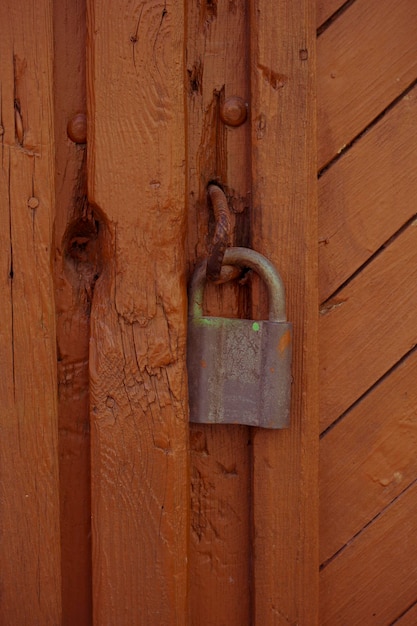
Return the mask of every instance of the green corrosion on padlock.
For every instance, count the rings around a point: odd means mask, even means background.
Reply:
[[[225,253],[223,264],[253,269],[267,285],[269,302],[269,320],[250,320],[203,316],[203,299],[206,280],[206,260],[197,266],[190,285],[187,360],[189,385],[190,421],[201,423],[221,423],[242,424],[267,428],[286,428],[289,424],[291,385],[291,365],[292,325],[286,319],[285,290],[280,276],[272,264],[261,254],[246,248],[228,248]]]

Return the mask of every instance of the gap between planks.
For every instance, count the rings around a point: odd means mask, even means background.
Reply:
[[[356,2],[356,0],[348,0],[343,3],[340,7],[328,16],[322,23],[317,26],[317,35],[318,37],[330,26],[340,17],[341,17],[350,6]]]
[[[324,570],[328,565],[332,562],[351,545],[353,541],[354,541],[383,515],[404,495],[411,489],[415,486],[417,482],[417,478],[409,484],[398,494],[385,506],[370,520],[357,532],[340,548],[331,556],[327,558],[324,562],[320,564],[320,571]]]
[[[324,300],[320,304],[320,314],[326,314],[330,302],[336,297],[367,267],[387,249],[391,245],[395,242],[397,238],[403,234],[408,228],[414,225],[417,219],[417,214],[415,214],[410,218],[397,230],[363,263],[339,286]]]
[[[359,404],[372,392],[377,388],[399,367],[417,350],[417,346],[414,346],[405,354],[374,383],[359,397],[334,421],[320,433],[320,440],[324,438],[328,433],[341,423],[342,420]]]
[[[349,151],[364,135],[378,124],[382,119],[387,114],[400,102],[404,99],[417,84],[417,77],[395,98],[358,134],[349,142],[326,164],[318,171],[318,180]]]

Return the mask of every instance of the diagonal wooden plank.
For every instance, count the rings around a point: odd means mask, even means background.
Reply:
[[[417,4],[408,0],[399,0],[393,4],[391,0],[358,0],[319,37],[317,47],[318,153],[319,168],[323,167],[336,155],[406,88],[417,78],[417,39],[415,35],[415,22],[417,18]]]
[[[415,527],[415,521],[417,513],[417,483],[415,483],[402,495],[335,558],[321,571],[321,612],[320,625],[325,626],[335,626],[345,624],[390,624],[416,600],[417,563],[415,557],[417,546],[417,535]]]
[[[415,146],[417,142],[417,128],[415,122],[417,111],[417,88],[414,88],[337,162],[323,174],[318,183],[319,201],[319,289],[321,302],[327,298],[364,263],[381,246],[416,213],[415,198],[417,194],[417,172],[415,166]]]
[[[92,440],[93,606],[94,624],[186,624],[187,544],[189,512],[188,426],[185,358],[186,295],[184,241],[185,232],[184,35],[184,6],[170,0],[156,1],[107,3],[88,1],[88,187],[98,232],[98,251],[104,269],[95,285],[91,316],[90,360]]]
[[[394,622],[395,626],[414,626],[417,622],[417,599],[412,607],[408,610],[398,619]]]
[[[317,0],[316,9],[316,22],[318,28],[327,20],[337,11],[345,4],[346,0]]]
[[[415,383],[417,376],[417,352],[415,351],[324,436],[320,444],[320,559],[323,563],[339,550],[386,506],[417,478],[417,458],[415,453],[417,438],[417,389]]]
[[[417,328],[415,322],[415,312],[417,305],[417,291],[414,287],[417,279],[417,221],[413,223],[400,235],[339,293],[322,307],[320,319],[320,377],[321,399],[321,425],[323,430],[346,410],[374,383],[417,343]]]
[[[1,139],[0,198],[1,236],[0,265],[1,269],[0,382],[1,411],[0,430],[0,504],[1,528],[0,551],[0,623],[5,624],[39,624],[54,626],[61,623],[61,599],[57,411],[57,391],[54,294],[51,267],[54,193],[53,66],[52,6],[50,1],[39,0],[35,2],[2,2],[0,6],[2,33],[0,41]]]
[[[251,5],[251,55],[252,99],[251,103],[253,199],[252,210],[252,247],[267,255],[282,273],[287,292],[289,319],[294,322],[294,352],[291,426],[286,432],[257,429],[253,432],[253,474],[254,608],[253,623],[264,626],[287,623],[309,625],[316,624],[318,619],[317,584],[318,560],[317,531],[317,438],[317,291],[317,233],[315,193],[316,189],[314,85],[315,81],[315,17],[311,2],[282,3],[258,0]],[[265,315],[265,299],[262,305],[254,308]]]

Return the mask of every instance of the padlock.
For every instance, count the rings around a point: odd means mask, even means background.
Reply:
[[[285,291],[281,278],[274,267],[265,257],[251,249],[237,247],[227,249],[223,261],[223,265],[233,265],[254,270],[267,285],[269,300],[269,321],[203,316],[203,299],[206,280],[206,260],[196,267],[190,286],[187,355],[189,388],[190,421],[201,423],[215,423],[242,424],[267,428],[286,428],[289,424],[291,380],[292,324],[286,320]]]

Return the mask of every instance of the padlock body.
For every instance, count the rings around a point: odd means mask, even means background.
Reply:
[[[189,321],[188,336],[188,354],[187,359],[189,382],[190,421],[202,423],[221,423],[242,424],[270,428],[286,428],[289,424],[291,385],[291,345],[292,325],[288,322],[259,321],[213,317],[191,317]]]

